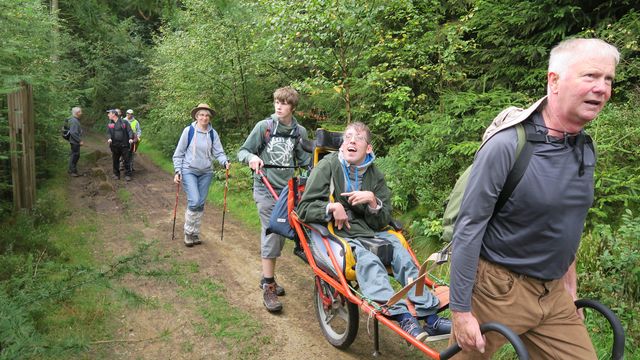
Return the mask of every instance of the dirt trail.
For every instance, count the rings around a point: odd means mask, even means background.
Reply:
[[[80,169],[84,176],[70,179],[69,184],[72,205],[80,209],[94,209],[105,229],[95,253],[100,256],[111,257],[133,252],[136,238],[146,241],[157,239],[162,251],[173,254],[182,261],[193,262],[199,264],[199,271],[191,275],[194,281],[209,278],[225,287],[224,295],[229,304],[242,310],[264,325],[262,333],[255,336],[270,336],[273,340],[262,347],[257,359],[361,359],[372,358],[373,338],[368,335],[366,317],[361,314],[360,328],[357,339],[346,351],[335,349],[324,339],[315,315],[313,305],[313,274],[310,268],[298,258],[292,255],[290,242],[278,262],[278,280],[286,289],[287,295],[281,298],[285,308],[279,315],[270,314],[264,309],[258,283],[260,277],[259,234],[246,228],[241,221],[228,214],[225,218],[224,242],[220,242],[221,209],[208,204],[205,210],[202,232],[203,244],[192,248],[186,248],[181,241],[185,196],[181,190],[176,225],[176,240],[170,241],[176,188],[171,175],[161,170],[141,154],[136,156],[133,181],[111,180],[111,156],[107,146],[97,135],[90,135],[85,141],[81,156]],[[114,343],[111,359],[225,359],[234,357],[218,338],[198,332],[198,324],[203,322],[196,303],[177,293],[176,286],[151,279],[130,276],[123,280],[123,285],[135,292],[166,306],[143,306],[121,314],[118,320],[121,324],[114,337],[126,341]],[[409,347],[398,336],[381,326],[381,358],[425,358],[422,354]],[[122,187],[132,195],[126,212],[116,193]],[[128,236],[108,229],[124,229],[119,226],[126,226]],[[193,348],[185,349],[185,338],[193,344]],[[171,331],[160,338],[166,328]]]

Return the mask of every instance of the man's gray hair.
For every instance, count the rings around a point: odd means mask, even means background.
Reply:
[[[620,54],[616,47],[602,40],[594,38],[573,38],[562,41],[551,50],[549,61],[548,72],[553,72],[560,75],[566,71],[568,67],[572,65],[577,61],[581,60],[586,54],[604,56],[608,56],[614,59],[616,66],[619,62],[620,58]]]
[[[74,116],[81,112],[82,111],[81,107],[73,107],[71,110],[71,115]]]

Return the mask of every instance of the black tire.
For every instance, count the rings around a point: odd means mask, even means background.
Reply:
[[[355,339],[358,331],[359,322],[358,307],[349,301],[328,284],[322,280],[316,277],[317,283],[319,282],[322,289],[322,295],[316,284],[314,287],[314,306],[316,311],[316,315],[322,331],[327,341],[335,347],[341,349],[345,349],[349,347]],[[324,297],[332,299],[332,304],[325,310],[322,299]]]

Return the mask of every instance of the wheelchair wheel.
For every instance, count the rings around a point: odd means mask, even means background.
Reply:
[[[314,295],[314,305],[319,323],[322,330],[327,341],[337,348],[344,349],[348,348],[355,339],[358,329],[359,324],[358,313],[358,307],[354,304],[345,299],[343,295],[336,291],[334,288],[316,276]]]

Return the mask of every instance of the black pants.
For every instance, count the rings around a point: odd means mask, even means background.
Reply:
[[[120,177],[120,156],[123,160],[125,165],[125,176],[131,176],[130,155],[129,144],[123,144],[125,145],[117,144],[111,144],[112,160],[113,174]]]
[[[68,169],[69,174],[70,173],[77,173],[77,164],[80,157],[80,146],[81,145],[77,144],[70,143],[70,150],[71,148],[70,155]]]

